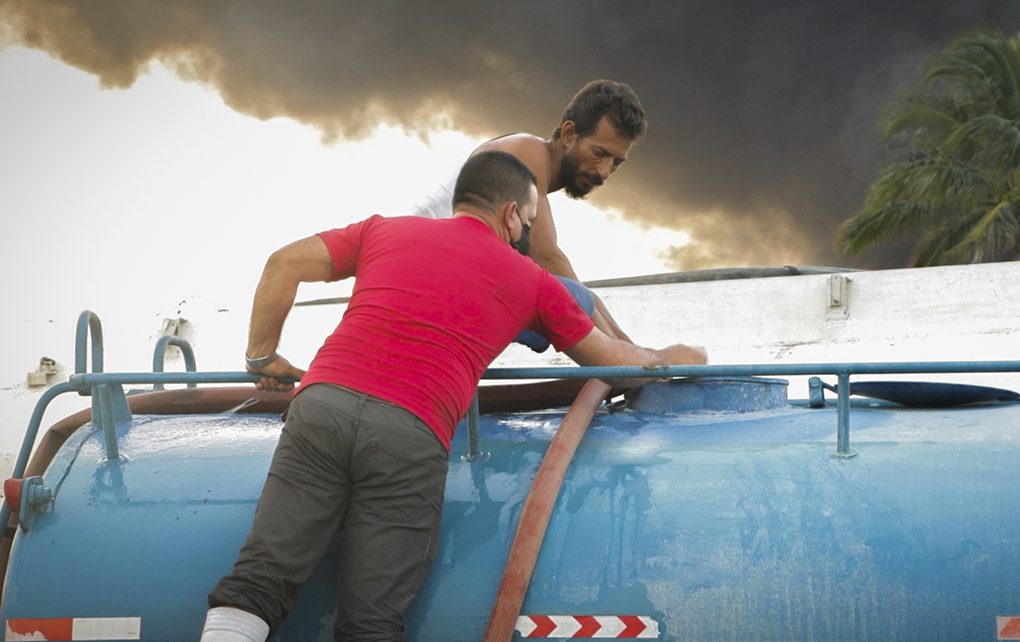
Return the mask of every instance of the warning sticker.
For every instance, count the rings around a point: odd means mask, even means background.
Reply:
[[[997,623],[996,627],[998,640],[1020,640],[1020,616],[998,616],[996,619]]]
[[[523,615],[518,618],[516,629],[524,638],[659,638],[658,622],[648,616],[622,615]]]
[[[140,640],[141,617],[114,617],[112,618],[14,618],[6,619],[3,642],[13,642],[25,640],[37,641],[42,640],[69,641],[136,640]]]

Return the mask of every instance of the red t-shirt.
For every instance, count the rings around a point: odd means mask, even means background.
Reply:
[[[589,333],[594,325],[557,278],[511,248],[484,223],[468,216],[437,220],[418,217],[385,218],[377,215],[356,224],[318,234],[329,250],[334,266],[333,281],[355,276],[354,290],[341,322],[318,351],[300,385],[327,381],[403,406],[429,426],[448,450],[454,429],[466,412],[479,380],[485,369],[526,326],[540,332],[560,351],[567,350]]]

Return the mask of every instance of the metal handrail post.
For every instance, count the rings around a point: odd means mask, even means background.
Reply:
[[[849,382],[850,374],[842,371],[838,374],[837,432],[837,448],[835,456],[839,458],[853,458],[857,453],[851,450],[849,444],[850,387]]]
[[[92,388],[94,393],[93,412],[93,425],[98,416],[99,425],[103,432],[105,444],[106,460],[115,462],[120,460],[117,438],[117,423],[131,423],[131,412],[124,395],[123,388],[119,385],[100,384]]]
[[[488,458],[488,453],[481,451],[480,442],[480,422],[479,395],[476,388],[467,416],[468,434],[468,452],[462,456],[462,460],[466,462],[485,462]]]
[[[157,342],[154,350],[153,359],[153,373],[164,373],[165,357],[166,348],[171,345],[180,348],[184,357],[186,371],[191,372],[197,372],[197,366],[194,352],[189,342],[179,337],[171,336],[163,336]],[[158,382],[153,384],[153,390],[164,390],[164,385]],[[191,382],[187,384],[188,389],[197,387],[197,383]]]
[[[79,316],[76,328],[75,353],[75,373],[83,373],[87,372],[86,364],[89,345],[91,338],[92,372],[103,372],[103,340],[102,325],[98,315],[89,310],[83,310]],[[91,391],[87,389],[82,389],[77,392],[82,396],[88,396]]]

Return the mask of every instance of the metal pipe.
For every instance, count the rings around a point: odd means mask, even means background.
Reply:
[[[224,372],[184,372],[162,373],[141,372],[137,373],[91,373],[75,374],[70,376],[68,382],[75,390],[86,388],[101,384],[149,384],[160,383],[164,384],[197,383],[256,383],[260,380],[260,376],[252,373],[237,371],[226,371]],[[280,381],[290,380],[285,378]]]
[[[788,265],[772,267],[714,268],[708,269],[655,274],[584,281],[584,285],[590,288],[605,288],[627,286],[640,286],[741,279],[751,279],[771,277],[842,273],[859,271],[852,268],[816,266],[793,266]]]
[[[965,373],[978,372],[1020,372],[1020,361],[956,361],[857,363],[761,364],[660,366],[648,368],[632,366],[588,367],[559,366],[555,367],[491,368],[486,371],[482,378],[491,379],[598,378],[653,378],[711,376],[745,376],[871,374]]]
[[[599,378],[657,378],[711,376],[744,376],[877,374],[1020,372],[1020,361],[935,361],[927,362],[774,364],[660,366],[652,368],[632,366],[582,367],[571,366],[504,368],[489,368],[483,375],[484,379],[510,380],[514,379]],[[242,371],[222,371],[218,372],[134,373],[80,373],[69,376],[69,382],[75,391],[102,383],[116,384],[191,383],[256,383],[260,376]]]
[[[741,279],[751,279],[769,277],[827,274],[854,272],[859,271],[853,268],[820,266],[787,266],[730,268],[720,268],[664,273],[586,281],[581,284],[589,288],[607,288],[629,286],[640,286]],[[344,304],[350,301],[351,296],[343,296],[300,301],[294,304],[295,307],[333,304]]]

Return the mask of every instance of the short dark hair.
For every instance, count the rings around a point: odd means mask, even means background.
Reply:
[[[491,209],[509,201],[515,201],[521,206],[528,196],[529,188],[536,185],[536,177],[525,164],[511,154],[500,151],[486,151],[471,156],[463,165],[456,181],[453,196],[454,210],[458,205],[467,204]]]
[[[592,134],[603,116],[608,116],[617,131],[623,136],[633,141],[643,137],[647,129],[647,121],[645,111],[636,93],[627,84],[610,80],[601,79],[588,82],[578,91],[567,105],[561,117],[561,124],[567,120],[575,122],[577,134],[582,137]],[[559,139],[561,132],[561,126],[557,126],[553,133],[553,139]]]

